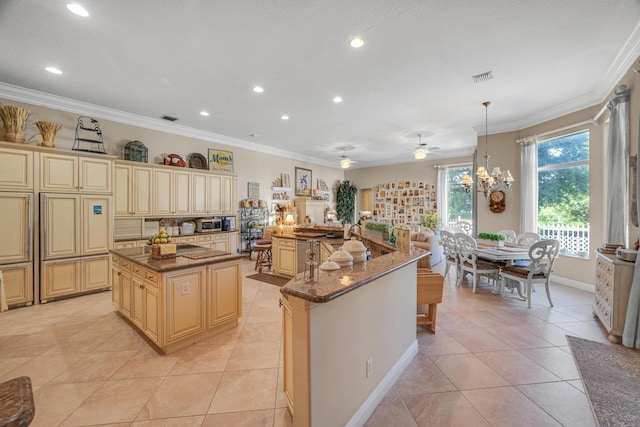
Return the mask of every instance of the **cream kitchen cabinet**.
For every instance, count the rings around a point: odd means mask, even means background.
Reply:
[[[228,232],[228,239],[229,243],[228,248],[228,252],[233,253],[239,253],[240,243],[240,232],[238,231]]]
[[[196,238],[196,245],[204,247],[211,249],[213,249],[214,235],[212,234],[207,234],[205,235],[197,235]]]
[[[240,264],[236,262],[230,262],[228,263],[219,263],[211,265],[207,267],[208,282],[208,314],[207,312],[208,327],[215,327],[228,321],[241,317],[242,313],[242,273]]]
[[[115,216],[148,216],[152,215],[152,203],[151,199],[152,191],[152,181],[153,173],[151,168],[120,164],[116,163],[114,166],[114,211]]]
[[[614,255],[605,254],[596,252],[596,272],[595,299],[593,305],[593,314],[598,317],[609,334],[609,340],[615,343],[619,343],[623,332],[625,322],[627,307],[631,286],[633,279],[634,263],[622,261]]]
[[[294,414],[293,399],[293,352],[293,329],[292,310],[288,297],[284,296],[280,299],[282,307],[283,341],[283,391],[287,405],[292,415]]]
[[[33,152],[28,151],[0,148],[0,188],[4,191],[33,191]]]
[[[165,321],[165,344],[171,344],[205,331],[206,293],[206,268],[196,268],[164,273],[164,282],[166,302]]]
[[[40,153],[40,190],[44,192],[73,192],[96,193],[112,193],[112,179],[113,161],[109,160],[90,157],[82,157],[58,154]]]
[[[192,173],[191,180],[191,187],[192,191],[191,200],[191,214],[196,215],[205,215],[210,213],[209,208],[210,201],[209,199],[210,195],[208,191],[209,186],[208,181],[210,177],[209,175],[202,173]]]
[[[324,224],[324,214],[326,206],[326,202],[322,201],[314,200],[303,198],[296,198],[294,202],[297,212],[297,224],[307,224],[306,217],[310,218],[311,224]]]
[[[191,172],[179,170],[172,170],[168,168],[154,168],[153,173],[153,215],[189,215],[191,208]]]
[[[272,251],[273,267],[276,274],[291,277],[296,275],[296,239],[282,238],[272,236]]]
[[[207,214],[235,214],[237,203],[237,178],[232,176],[214,175],[208,175],[207,188],[206,192],[207,196]]]
[[[228,237],[229,239],[228,233],[217,233],[219,234],[214,234],[214,238],[212,246],[212,249],[227,252],[229,252],[229,242]]]
[[[108,254],[94,257],[85,257],[81,259],[68,259],[48,261],[41,262],[41,281],[40,285],[41,293],[40,298],[43,303],[56,298],[102,289],[107,289],[111,286],[110,277],[110,258]]]
[[[31,305],[33,301],[33,263],[20,263],[22,264],[4,265],[1,267],[7,302],[9,306],[27,305]]]

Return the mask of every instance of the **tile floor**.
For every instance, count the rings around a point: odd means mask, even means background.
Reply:
[[[12,310],[0,314],[0,382],[21,375],[31,376],[37,408],[33,426],[75,426],[96,425],[131,426],[288,426],[292,423],[282,396],[281,315],[278,305],[279,287],[245,278],[243,286],[243,315],[239,327],[169,356],[159,356],[113,312],[108,292]],[[607,343],[605,330],[591,315],[592,294],[553,284],[554,309],[548,307],[543,289],[534,294],[532,310],[508,293],[506,297],[493,296],[484,282],[474,296],[468,283],[456,288],[452,276],[446,282],[443,302],[439,307],[436,335],[417,328],[419,353],[369,419],[366,426],[473,426],[594,425],[594,421],[564,334],[570,334]],[[253,262],[243,262],[244,275],[253,274]]]

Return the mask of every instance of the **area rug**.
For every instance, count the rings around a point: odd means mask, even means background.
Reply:
[[[600,426],[640,426],[640,352],[626,348],[621,345],[610,345],[595,342],[571,336],[566,336],[596,418]]]
[[[260,281],[281,287],[287,283],[290,279],[285,278],[271,274],[267,273],[258,273],[245,277],[252,279]]]

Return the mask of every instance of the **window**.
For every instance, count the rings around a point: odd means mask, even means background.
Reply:
[[[588,258],[589,254],[589,131],[581,132],[544,141],[538,143],[538,232],[542,239],[556,239],[560,241],[561,253],[565,255]]]
[[[472,165],[460,167],[451,167],[446,170],[448,174],[447,179],[448,186],[447,191],[447,218],[443,220],[446,226],[452,226],[459,221],[465,221],[472,223],[473,218],[472,213],[472,193],[468,192],[460,183],[464,174],[468,174],[473,177]]]

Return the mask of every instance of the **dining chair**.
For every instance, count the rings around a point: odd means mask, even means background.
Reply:
[[[459,265],[457,252],[456,245],[456,241],[454,233],[444,230],[440,231],[441,246],[443,247],[446,266],[444,277],[447,277],[450,267],[454,266],[456,274],[456,280],[459,274]]]
[[[554,307],[550,296],[549,285],[550,277],[554,263],[559,253],[559,241],[551,239],[549,240],[542,240],[531,245],[529,249],[529,257],[531,261],[528,266],[513,265],[502,268],[501,275],[502,280],[509,279],[525,283],[525,296],[527,300],[529,309],[531,307],[531,296],[532,288],[534,283],[544,283],[545,285],[549,306]]]
[[[473,293],[475,293],[480,276],[484,275],[488,278],[494,279],[494,286],[496,278],[499,280],[500,266],[489,261],[479,260],[476,253],[477,249],[477,243],[472,237],[462,233],[455,233],[457,251],[459,260],[459,270],[458,279],[456,284],[459,286],[467,272],[473,274]]]
[[[454,224],[454,227],[463,230],[464,234],[471,235],[472,231],[472,224],[466,221],[459,221]]]
[[[531,246],[532,244],[537,242],[541,240],[540,236],[536,233],[532,232],[524,232],[516,236],[516,244],[524,246]]]
[[[503,234],[506,238],[506,242],[509,243],[516,243],[516,232],[512,230],[506,229],[504,230],[498,231],[497,235],[498,234]]]

